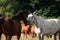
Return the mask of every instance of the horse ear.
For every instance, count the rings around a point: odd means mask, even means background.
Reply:
[[[33,12],[33,14],[34,16],[36,12]]]

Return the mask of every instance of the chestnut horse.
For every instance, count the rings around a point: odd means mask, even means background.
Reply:
[[[21,32],[23,37],[26,36],[26,39],[30,33],[32,35],[32,39],[34,37],[36,37],[35,29],[35,25],[33,24],[29,24],[29,22],[26,26],[23,21],[21,21],[21,25],[22,27]]]
[[[23,35],[21,36],[26,36],[27,39],[27,35],[28,33],[27,32],[29,27],[28,23],[26,26],[25,24],[22,20],[21,22],[21,26],[22,26],[21,32]]]
[[[29,13],[27,10],[20,10],[20,11],[18,11],[18,13],[10,19],[4,20],[3,25],[2,25],[2,32],[3,32],[3,34],[5,34],[6,37],[6,40],[11,40],[11,38],[12,36],[16,35],[18,39],[19,40],[21,34],[21,24],[20,24],[20,20],[23,20],[25,22],[25,25],[27,21],[26,21],[26,18]],[[26,22],[25,21],[26,21]]]

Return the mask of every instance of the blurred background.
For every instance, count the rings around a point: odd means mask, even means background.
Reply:
[[[26,9],[32,12],[36,11],[36,14],[39,16],[41,16],[45,18],[56,18],[60,19],[60,0],[0,0],[0,14],[6,16],[10,17],[14,16],[17,12],[18,10],[22,9]]]

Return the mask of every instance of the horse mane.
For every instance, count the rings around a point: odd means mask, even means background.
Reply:
[[[19,20],[25,20],[25,19],[28,15],[30,12],[27,10],[19,10],[14,17],[11,18],[14,19],[19,19],[17,20],[21,19]]]
[[[33,14],[34,18],[36,18],[44,20],[46,20],[40,16],[34,15]]]
[[[23,20],[26,26],[28,23],[26,19],[28,15],[30,12],[31,11],[25,10],[19,10],[14,17],[11,18],[19,21],[22,20]]]

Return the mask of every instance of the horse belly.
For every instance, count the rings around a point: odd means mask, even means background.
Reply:
[[[47,26],[44,26],[43,31],[42,33],[45,34],[51,35],[57,32],[58,29],[56,23],[55,22],[51,22],[45,25]]]

